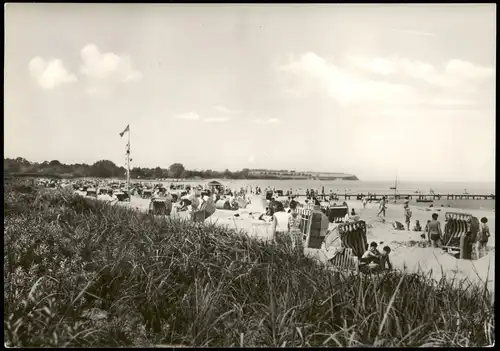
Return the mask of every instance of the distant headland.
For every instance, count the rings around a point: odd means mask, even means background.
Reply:
[[[223,172],[211,170],[187,170],[182,163],[173,163],[167,168],[163,168],[159,166],[153,168],[141,167],[130,167],[130,179],[249,179],[278,179],[285,180],[302,179],[325,180],[359,180],[355,175],[342,173],[283,170],[253,169],[245,168],[239,171],[231,171],[227,169]],[[36,177],[73,178],[89,177],[106,178],[126,178],[126,174],[127,170],[122,166],[118,166],[110,160],[100,160],[91,165],[85,164],[64,164],[57,160],[39,162],[31,162],[21,157],[9,159],[9,158],[4,159],[4,175]]]
[[[277,179],[302,179],[325,180],[359,180],[356,175],[343,173],[327,172],[296,171],[292,170],[278,170],[256,169],[249,169],[249,177],[255,177],[261,179]]]

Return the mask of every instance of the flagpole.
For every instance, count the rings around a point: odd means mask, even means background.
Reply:
[[[127,158],[127,191],[129,191],[130,185],[130,129],[129,127],[128,134],[128,141]]]

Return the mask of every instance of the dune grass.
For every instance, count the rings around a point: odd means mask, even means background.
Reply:
[[[419,346],[426,345],[455,346],[484,346],[494,344],[494,309],[485,287],[466,283],[455,289],[446,280],[432,281],[429,276],[396,272],[370,277],[351,274],[336,274],[320,263],[291,251],[284,243],[265,243],[249,238],[245,234],[219,226],[158,218],[136,211],[83,198],[62,190],[47,190],[38,188],[26,181],[16,180],[5,185],[4,206],[4,334],[7,345],[20,347],[75,346],[87,347],[140,346],[278,346]]]

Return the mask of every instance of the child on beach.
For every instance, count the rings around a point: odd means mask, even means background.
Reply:
[[[428,236],[428,240],[431,244],[432,242],[433,247],[441,247],[442,243],[441,239],[442,235],[441,225],[439,221],[438,220],[438,214],[433,212],[432,216],[432,220],[428,224],[428,228],[427,232]]]
[[[427,232],[428,230],[429,222],[430,224],[431,220],[427,220],[427,221],[424,231]]]
[[[416,223],[413,229],[413,230],[418,232],[422,231],[422,228],[420,223],[419,220],[416,220]]]
[[[489,227],[487,223],[488,221],[486,217],[482,217],[480,221],[480,226],[479,231],[477,235],[476,249],[477,259],[481,258],[486,251],[486,247],[490,233]]]

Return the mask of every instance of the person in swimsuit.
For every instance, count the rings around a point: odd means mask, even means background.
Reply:
[[[438,220],[438,215],[439,214],[436,213],[432,214],[432,219],[433,220],[428,223],[428,231],[427,229],[428,238],[429,242],[434,246],[432,247],[441,247],[442,245],[441,237],[442,237],[441,223]]]
[[[377,215],[379,218],[382,213],[383,215],[382,219],[385,220],[386,212],[386,198],[387,197],[383,196],[381,201],[380,202],[380,209]]]

